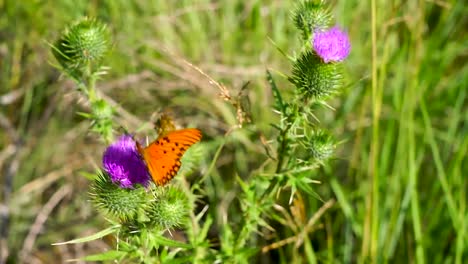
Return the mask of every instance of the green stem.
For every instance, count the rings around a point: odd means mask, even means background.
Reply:
[[[276,175],[282,171],[286,153],[285,152],[287,145],[287,134],[292,125],[289,121],[290,121],[288,116],[288,122],[286,126],[281,132],[279,137],[280,139],[280,144],[277,151],[278,155],[278,161],[277,166],[275,171]],[[278,183],[278,178],[274,177],[266,190],[262,195],[260,198],[261,200],[265,198],[268,194],[273,193],[275,193],[273,191],[277,185]]]
[[[277,152],[278,154],[278,161],[275,173],[280,173],[283,167],[284,160],[285,154],[286,145],[287,139],[286,141],[287,133],[291,126],[289,125],[281,132],[280,136],[281,142]]]
[[[275,171],[275,173],[279,173],[282,171],[285,158],[287,154],[286,151],[288,140],[287,135],[292,126],[293,121],[296,116],[297,118],[297,114],[301,112],[303,110],[303,106],[297,106],[302,103],[300,101],[293,105],[294,108],[292,113],[288,115],[284,113],[287,117],[286,118],[286,124],[285,128],[281,131],[280,138],[281,142],[277,152],[278,154],[278,160],[277,167]],[[304,102],[305,105],[308,102]]]
[[[88,62],[87,68],[86,70],[87,84],[88,98],[90,102],[94,102],[97,98],[95,88],[96,79],[94,73],[93,75],[92,63],[90,62]]]
[[[366,242],[370,244],[368,249],[364,249],[365,251],[364,258],[369,253],[372,262],[376,262],[379,254],[378,248],[378,244],[380,224],[379,211],[380,201],[379,192],[380,178],[378,166],[379,154],[379,127],[381,103],[381,93],[379,85],[378,87],[377,63],[378,65],[377,56],[377,15],[376,0],[371,0],[371,21],[372,55],[372,81],[371,85],[372,89],[372,134],[370,154],[369,171],[370,182],[372,183],[371,187],[371,191],[369,195],[370,203],[367,214],[370,214],[371,221],[370,222],[370,237],[366,237],[371,240]]]

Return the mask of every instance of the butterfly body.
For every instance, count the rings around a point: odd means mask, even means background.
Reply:
[[[200,130],[195,128],[188,128],[186,129],[176,130],[163,133],[154,141],[146,147],[142,147],[137,141],[137,147],[138,151],[145,162],[152,178],[155,183],[160,186],[167,184],[172,178],[174,178],[181,166],[181,158],[189,147],[201,140],[202,135]]]

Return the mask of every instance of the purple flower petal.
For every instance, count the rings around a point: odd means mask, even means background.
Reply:
[[[109,175],[113,183],[118,183],[123,188],[131,188],[136,184],[140,184],[144,186],[147,186],[150,180],[149,173],[145,164],[140,157],[136,147],[136,143],[130,135],[123,135],[106,149],[103,155],[103,165],[104,169]]]
[[[318,56],[320,56],[324,61],[326,63],[333,61],[335,62],[342,61],[347,58],[350,52],[351,47],[348,35],[338,27],[334,27],[327,31],[319,31],[315,32],[313,40],[313,47]]]

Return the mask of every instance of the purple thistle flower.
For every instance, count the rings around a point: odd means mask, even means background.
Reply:
[[[140,184],[144,186],[147,186],[150,180],[149,173],[145,164],[140,157],[136,147],[136,143],[130,135],[123,135],[106,149],[103,155],[103,165],[105,170],[111,178],[112,182],[117,183],[123,188],[132,188],[134,184]]]
[[[314,49],[318,56],[319,56],[323,59],[325,63],[332,61],[337,62],[346,59],[350,52],[351,47],[348,35],[338,27],[334,27],[326,31],[319,31],[315,32],[314,37],[312,43]]]

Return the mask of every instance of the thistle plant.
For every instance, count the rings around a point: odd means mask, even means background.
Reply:
[[[102,63],[110,47],[110,35],[104,25],[93,19],[84,19],[70,26],[52,46],[52,52],[59,63],[60,69],[76,83],[79,91],[88,99],[92,111],[80,114],[91,120],[91,130],[96,132],[108,143],[112,142],[103,153],[102,168],[96,174],[90,188],[91,201],[112,226],[91,236],[64,243],[85,242],[111,234],[118,238],[114,250],[87,257],[84,260],[128,260],[133,262],[150,263],[174,262],[181,263],[210,263],[215,262],[246,263],[259,252],[258,237],[265,229],[272,230],[270,219],[275,216],[273,208],[284,202],[282,190],[289,190],[289,204],[303,193],[314,195],[310,173],[332,157],[337,144],[330,134],[318,126],[314,112],[317,106],[327,105],[325,101],[338,93],[344,82],[341,64],[350,53],[350,44],[347,34],[337,26],[332,27],[332,16],[324,5],[315,1],[302,1],[296,8],[293,15],[293,22],[301,34],[302,47],[291,61],[291,73],[287,75],[288,87],[279,87],[270,71],[265,72],[274,98],[273,108],[278,117],[278,122],[273,125],[273,153],[268,153],[273,167],[263,167],[244,179],[236,179],[241,193],[236,197],[242,216],[230,216],[225,218],[219,236],[220,246],[214,246],[208,236],[214,220],[206,211],[195,212],[196,204],[205,193],[200,182],[189,188],[171,183],[167,186],[156,186],[152,183],[148,166],[140,154],[140,145],[132,135],[126,134],[113,141],[114,112],[107,102],[98,96],[96,80],[104,73]],[[181,166],[178,172],[188,174],[194,171],[195,165],[202,156],[197,148],[192,148],[173,166]],[[181,242],[166,235],[178,232],[188,241]],[[166,137],[160,142],[167,144],[171,141]],[[257,174],[270,175],[262,178]],[[178,171],[173,168],[172,175]]]
[[[148,252],[156,251],[160,246],[168,243],[178,245],[183,243],[172,242],[164,237],[164,232],[180,228],[188,223],[188,216],[194,202],[189,200],[187,195],[181,188],[173,186],[155,188],[151,181],[147,166],[138,152],[136,142],[133,136],[128,134],[121,135],[114,143],[114,110],[107,101],[100,97],[95,83],[105,73],[107,68],[103,66],[103,62],[110,49],[110,34],[106,26],[95,19],[84,18],[69,26],[51,46],[51,50],[58,63],[57,68],[76,83],[77,91],[88,101],[90,108],[90,112],[79,112],[80,115],[90,120],[90,130],[97,133],[105,142],[112,142],[104,151],[102,159],[102,168],[95,173],[90,189],[90,197],[97,210],[101,212],[112,225],[107,229],[90,237],[81,238],[64,243],[77,243],[89,241],[114,233],[118,238],[117,251],[110,251],[83,258],[87,260],[104,260],[112,258],[123,258],[148,263],[154,263],[157,254],[148,254]],[[196,154],[193,158],[184,156],[184,174],[191,172],[197,159]],[[154,242],[148,244],[148,239]]]
[[[107,73],[107,68],[103,64],[105,57],[109,52],[111,47],[110,33],[107,27],[99,21],[89,18],[83,18],[66,28],[54,43],[50,44],[52,53],[59,64],[55,66],[77,84],[77,90],[89,101],[91,112],[79,114],[91,120],[91,130],[101,135],[106,142],[111,142],[113,133],[112,122],[114,111],[108,102],[99,97],[95,85],[99,77]]]
[[[350,44],[347,34],[338,27],[327,28],[331,23],[331,16],[323,5],[314,1],[303,1],[298,6],[293,16],[296,26],[302,33],[302,37],[307,36],[304,40],[303,50],[300,51],[298,57],[292,60],[292,71],[288,78],[289,82],[294,86],[292,99],[287,102],[283,100],[282,91],[278,88],[274,79],[270,72],[267,72],[267,77],[275,98],[274,110],[279,116],[279,124],[271,124],[278,131],[276,156],[277,164],[275,173],[279,175],[278,180],[286,177],[295,178],[295,172],[302,172],[306,169],[311,169],[324,162],[332,156],[336,143],[332,136],[323,130],[314,123],[315,118],[313,111],[315,105],[326,105],[325,100],[336,94],[343,85],[343,79],[341,63],[350,53]],[[304,182],[298,182],[297,187],[306,191],[310,191],[310,179],[304,178]],[[283,182],[273,181],[265,194],[271,195],[271,190],[278,189]]]
[[[298,56],[292,59],[292,70],[287,79],[292,84],[292,88],[279,88],[271,72],[267,71],[267,80],[270,85],[274,99],[273,109],[278,115],[279,122],[271,125],[276,131],[276,155],[270,155],[276,164],[273,175],[265,182],[265,177],[254,176],[249,182],[241,182],[243,193],[241,200],[245,204],[249,202],[249,206],[242,206],[244,220],[237,241],[235,250],[240,251],[246,244],[253,243],[255,236],[262,228],[271,229],[267,220],[276,214],[272,209],[275,200],[280,203],[281,199],[280,190],[289,190],[289,204],[301,192],[311,195],[315,195],[312,185],[311,171],[323,164],[332,157],[337,144],[333,137],[323,129],[319,127],[313,112],[316,105],[326,105],[325,101],[338,93],[344,82],[341,64],[349,54],[351,46],[347,34],[337,26],[329,28],[332,23],[332,17],[323,4],[316,1],[302,1],[297,7],[293,15],[293,19],[297,28],[301,33],[302,49],[298,52]],[[287,93],[289,100],[283,99]],[[264,189],[258,186],[267,186]]]

